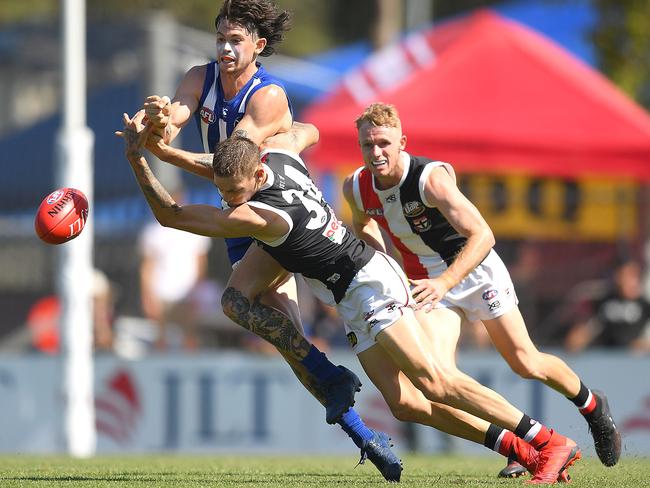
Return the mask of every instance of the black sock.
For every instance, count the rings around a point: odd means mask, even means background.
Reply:
[[[568,397],[570,401],[571,401],[579,408],[584,407],[588,399],[590,392],[590,390],[586,387],[582,381],[580,381],[580,389],[577,395],[572,398]]]
[[[499,437],[504,429],[500,427],[493,424],[490,424],[486,434],[484,442],[484,446],[492,450],[493,450],[497,443]]]

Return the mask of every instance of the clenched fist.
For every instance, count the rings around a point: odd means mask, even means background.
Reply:
[[[150,124],[157,128],[165,128],[169,122],[169,118],[171,111],[171,103],[169,97],[165,96],[161,97],[153,95],[146,98],[143,107],[147,120]]]

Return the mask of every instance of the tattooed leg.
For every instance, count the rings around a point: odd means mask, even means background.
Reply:
[[[289,317],[275,308],[266,305],[261,302],[259,296],[252,302],[239,291],[232,287],[228,287],[224,292],[221,303],[225,314],[236,323],[251,331],[276,347],[285,357],[289,357],[297,361],[304,359],[309,351],[311,345],[297,329]]]
[[[288,316],[278,310],[263,304],[258,297],[252,303],[240,292],[232,287],[225,289],[222,299],[222,304],[225,314],[233,321],[272,344],[280,353],[292,369],[297,378],[305,387],[320,403],[324,404],[325,400],[321,388],[314,378],[300,362],[307,354],[311,345],[296,328]]]

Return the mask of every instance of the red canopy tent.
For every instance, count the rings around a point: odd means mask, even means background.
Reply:
[[[349,74],[333,93],[308,108],[301,118],[315,124],[320,130],[321,142],[306,155],[311,165],[322,169],[359,164],[360,158],[354,120],[373,100],[393,103],[398,108],[408,140],[407,150],[412,153],[451,162],[459,172],[504,172],[521,171],[543,176],[574,176],[599,175],[630,177],[650,181],[650,116],[624,95],[608,80],[549,40],[529,29],[489,11],[482,11],[411,35],[401,42],[373,54],[360,68]]]

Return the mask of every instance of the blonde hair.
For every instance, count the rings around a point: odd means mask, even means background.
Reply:
[[[367,122],[376,127],[392,127],[401,129],[401,123],[398,112],[394,105],[379,102],[375,102],[368,106],[365,110],[355,121],[357,129],[359,129],[363,123]]]

